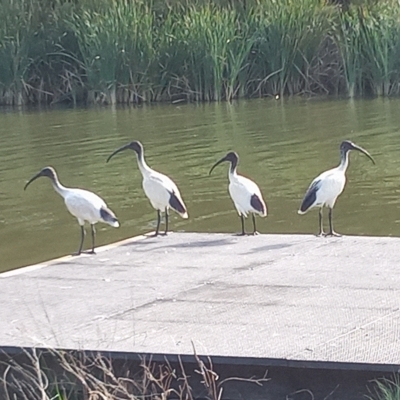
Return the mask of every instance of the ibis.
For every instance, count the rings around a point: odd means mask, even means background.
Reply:
[[[83,244],[86,232],[84,226],[86,220],[91,225],[92,244],[92,249],[87,253],[95,254],[95,229],[94,225],[98,222],[102,222],[115,227],[119,227],[119,223],[115,215],[107,206],[104,200],[92,192],[86,190],[75,188],[70,188],[63,186],[60,182],[54,167],[45,167],[28,181],[23,189],[26,190],[29,185],[39,177],[49,177],[56,192],[64,198],[65,204],[69,212],[76,217],[81,228],[81,237],[78,251],[72,255],[81,255]]]
[[[340,156],[341,160],[339,166],[322,173],[313,180],[306,193],[298,211],[299,214],[304,214],[311,209],[317,207],[319,208],[319,232],[317,236],[341,236],[333,230],[332,211],[339,195],[343,192],[346,182],[346,173],[349,163],[349,154],[351,150],[356,150],[364,154],[375,164],[374,159],[366,150],[350,141],[346,140],[341,143],[340,148]],[[329,210],[329,232],[325,235],[323,228],[323,208],[325,205]]]
[[[259,188],[255,182],[241,175],[237,174],[237,167],[239,160],[238,154],[234,152],[229,152],[226,156],[222,158],[213,165],[209,173],[210,175],[215,167],[223,162],[230,162],[229,177],[229,192],[237,211],[241,219],[242,230],[241,235],[245,235],[245,227],[244,218],[250,213],[252,214],[253,228],[253,235],[258,234],[256,227],[255,214],[265,217],[267,216],[267,208]]]
[[[165,211],[165,236],[168,232],[169,209],[171,209],[178,213],[184,219],[188,218],[187,210],[177,186],[169,177],[150,168],[145,161],[143,145],[138,141],[133,141],[115,150],[108,158],[107,161],[108,163],[112,157],[118,153],[128,149],[132,150],[136,153],[138,166],[143,178],[142,185],[144,191],[154,209],[157,211],[157,226],[155,236],[158,236],[160,228],[161,218],[161,213]]]

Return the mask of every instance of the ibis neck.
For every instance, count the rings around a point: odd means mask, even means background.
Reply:
[[[143,175],[144,175],[148,174],[151,170],[149,166],[147,164],[144,158],[144,153],[143,151],[139,151],[141,152],[137,153],[137,158],[138,166],[142,174]]]
[[[229,171],[229,178],[234,177],[238,176],[237,175],[237,161],[235,160],[233,161],[231,161],[231,163]]]
[[[338,167],[339,170],[344,172],[347,170],[349,163],[349,151],[342,151],[341,154],[341,161],[339,166]]]
[[[64,198],[66,195],[68,191],[68,189],[60,183],[60,182],[57,176],[52,176],[54,177],[50,177],[53,187],[57,193],[58,193]]]

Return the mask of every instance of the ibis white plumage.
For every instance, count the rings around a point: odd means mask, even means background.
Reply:
[[[241,175],[237,174],[237,167],[239,160],[237,153],[233,152],[229,152],[227,155],[214,164],[209,173],[210,174],[216,166],[223,162],[230,162],[229,177],[229,192],[238,213],[241,219],[242,227],[241,235],[245,235],[244,218],[250,213],[252,214],[253,226],[253,235],[257,234],[255,216],[256,213],[262,217],[267,217],[267,208],[259,188],[255,182]]]
[[[107,162],[116,154],[122,151],[129,149],[133,150],[136,154],[137,158],[138,166],[143,178],[142,185],[144,191],[154,209],[157,209],[157,226],[155,236],[159,234],[161,219],[161,213],[165,211],[165,235],[168,231],[169,208],[178,213],[184,219],[188,218],[188,215],[186,207],[183,201],[179,190],[176,184],[167,176],[154,170],[148,166],[144,158],[144,150],[142,144],[137,141],[133,141],[116,150],[108,157]]]
[[[346,173],[349,163],[349,154],[351,150],[356,150],[361,152],[367,156],[375,164],[374,159],[366,150],[350,141],[345,140],[340,144],[340,153],[341,161],[338,167],[329,170],[324,172],[315,178],[310,185],[305,195],[298,212],[300,214],[304,214],[312,208],[319,207],[319,232],[318,236],[341,236],[333,230],[332,215],[332,211],[339,195],[343,192],[346,182]],[[329,208],[329,232],[325,235],[323,228],[323,218],[322,209],[324,206]]]
[[[45,167],[25,184],[24,190],[35,180],[40,177],[49,177],[55,190],[55,191],[61,195],[64,199],[66,207],[71,214],[78,219],[78,222],[81,228],[81,238],[79,248],[77,252],[73,255],[81,255],[85,233],[84,225],[86,220],[91,225],[92,241],[92,250],[88,253],[95,254],[95,230],[94,225],[98,222],[103,222],[114,227],[119,227],[119,223],[115,215],[107,206],[104,200],[92,192],[86,190],[75,188],[68,188],[62,185],[59,180],[55,169],[51,167]]]

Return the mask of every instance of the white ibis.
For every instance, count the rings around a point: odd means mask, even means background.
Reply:
[[[86,220],[91,225],[92,241],[92,250],[88,253],[95,254],[95,230],[94,225],[98,222],[103,222],[115,227],[119,227],[119,223],[115,215],[107,206],[103,199],[91,192],[86,190],[75,188],[68,188],[62,185],[59,180],[56,171],[51,167],[45,167],[25,184],[24,190],[35,180],[40,177],[49,177],[55,190],[55,191],[61,195],[64,199],[66,207],[71,214],[78,219],[78,222],[81,228],[81,239],[78,251],[72,255],[81,255],[85,233],[84,224]]]
[[[339,195],[343,192],[346,182],[346,173],[349,163],[349,154],[351,150],[356,150],[366,154],[375,165],[375,161],[367,151],[361,147],[347,140],[341,143],[340,148],[340,153],[341,161],[338,167],[329,170],[324,172],[314,179],[310,185],[305,195],[298,212],[300,214],[304,214],[311,209],[315,207],[319,207],[319,234],[316,236],[341,236],[333,230],[332,217],[332,210]],[[329,208],[329,231],[326,235],[323,230],[323,220],[322,209],[324,206]]]
[[[133,141],[115,150],[108,158],[107,163],[116,154],[122,151],[129,149],[133,150],[136,154],[137,158],[138,166],[143,178],[142,185],[145,193],[153,207],[153,208],[157,210],[157,218],[158,218],[155,236],[159,234],[161,219],[161,213],[165,211],[165,236],[168,231],[168,224],[169,210],[170,208],[179,214],[184,219],[188,218],[188,213],[177,186],[169,177],[154,170],[148,166],[144,158],[144,150],[142,144],[137,141]]]
[[[256,235],[258,233],[256,229],[255,214],[265,217],[267,216],[267,208],[259,188],[255,182],[243,176],[237,174],[236,170],[239,160],[237,153],[233,152],[229,152],[227,155],[214,164],[209,173],[210,174],[216,166],[225,161],[231,163],[229,171],[229,192],[238,213],[241,219],[242,227],[241,235],[245,235],[244,219],[248,213],[252,213],[253,227],[253,234]]]

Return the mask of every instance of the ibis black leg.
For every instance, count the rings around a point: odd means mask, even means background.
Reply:
[[[240,215],[241,221],[242,230],[241,234],[238,235],[244,236],[245,234],[245,229],[244,220],[244,216],[242,215]]]
[[[92,254],[95,254],[95,233],[96,233],[95,229],[94,224],[91,224],[91,228],[92,244],[92,250],[88,253]]]
[[[72,254],[75,255],[76,255],[76,256],[81,254],[84,240],[85,234],[85,230],[83,225],[81,225],[81,239],[79,248],[77,252]]]
[[[164,235],[167,235],[168,231],[169,223],[169,213],[167,207],[165,210],[165,230]]]
[[[325,234],[323,228],[323,213],[322,206],[319,211],[319,232],[317,236],[324,236]]]
[[[337,233],[333,230],[332,213],[332,208],[329,208],[329,226],[330,230],[326,236],[335,236],[340,237],[341,235]]]
[[[161,211],[159,210],[157,210],[157,224],[156,231],[154,236],[158,236],[160,227],[161,219]]]
[[[253,235],[258,235],[258,233],[256,227],[256,222],[254,213],[252,213],[253,227]]]

